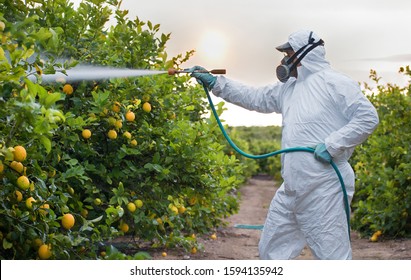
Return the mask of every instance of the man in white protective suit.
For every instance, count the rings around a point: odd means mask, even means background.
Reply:
[[[262,87],[251,87],[229,79],[223,76],[215,76],[208,73],[194,72],[204,68],[197,66],[191,68],[192,76],[209,89],[217,96],[247,109],[265,113],[282,113],[282,148],[303,147],[315,147],[315,153],[297,152],[282,154],[282,172],[283,182],[271,202],[259,243],[260,259],[292,259],[300,255],[303,248],[307,245],[316,259],[352,259],[352,252],[341,184],[330,162],[333,161],[337,166],[343,178],[350,204],[354,193],[354,173],[348,161],[353,152],[355,146],[363,142],[374,130],[379,122],[376,110],[362,92],[358,83],[333,69],[325,58],[324,42],[313,31],[301,30],[290,35],[287,42],[276,49],[287,54],[277,68],[277,76],[280,82]]]

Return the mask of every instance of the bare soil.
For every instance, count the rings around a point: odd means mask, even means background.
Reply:
[[[203,249],[194,254],[189,253],[176,249],[172,250],[168,249],[166,258],[162,256],[162,251],[150,252],[154,259],[190,259],[221,260],[236,260],[259,259],[258,244],[261,232],[260,230],[244,229],[235,228],[235,224],[263,224],[265,220],[270,202],[277,188],[274,181],[268,176],[261,175],[251,178],[249,182],[240,189],[241,195],[241,199],[239,212],[227,219],[228,226],[217,229],[217,239],[213,240],[208,236],[198,236],[199,241],[204,245]],[[351,235],[353,251],[353,259],[362,260],[398,260],[411,259],[411,239],[402,239],[390,240],[386,239],[382,236],[378,242],[370,242],[368,238],[360,238],[356,232],[352,231]],[[297,259],[314,259],[309,249],[305,248],[302,253]]]

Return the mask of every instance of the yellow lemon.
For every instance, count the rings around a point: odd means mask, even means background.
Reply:
[[[33,208],[32,203],[37,201],[32,197],[28,197],[30,198],[27,198],[25,202],[26,206],[28,209],[32,209]]]
[[[64,214],[62,218],[61,223],[64,228],[68,230],[72,228],[73,227],[75,223],[75,219],[73,215],[69,213],[65,214]]]
[[[26,159],[27,155],[25,148],[22,146],[15,146],[13,151],[14,159],[15,161],[20,162],[24,161]]]
[[[137,207],[136,206],[133,202],[129,202],[127,205],[127,209],[132,213],[136,211]]]
[[[10,163],[10,167],[16,171],[21,174],[23,172],[24,168],[23,164],[21,162],[13,161]]]
[[[74,91],[72,86],[69,84],[65,84],[63,87],[63,92],[68,95],[71,95],[73,92]]]
[[[119,228],[122,232],[127,233],[129,231],[129,227],[128,224],[123,222],[123,223],[120,224]]]
[[[377,242],[378,240],[378,236],[375,234],[373,234],[370,239],[371,242]]]
[[[91,132],[89,129],[84,129],[82,132],[82,136],[84,139],[88,139],[90,138],[92,133]]]
[[[185,213],[186,209],[184,206],[182,206],[178,208],[178,212],[181,214]]]
[[[145,102],[142,107],[145,112],[149,113],[152,109],[151,104],[149,102]]]
[[[141,208],[143,205],[143,204],[142,200],[141,200],[138,199],[134,201],[134,205],[135,204],[137,208]]]
[[[116,113],[120,112],[121,106],[122,105],[118,102],[115,102],[112,106],[112,111],[116,112]]]
[[[135,146],[137,146],[138,142],[137,144],[137,141],[134,139],[130,141],[130,145]]]
[[[193,196],[193,198],[192,196],[189,200],[189,204],[193,206],[194,205],[197,203],[197,198]]]
[[[103,109],[100,114],[100,116],[104,116],[102,117],[107,116],[108,112],[108,109],[107,108],[103,108]]]
[[[212,234],[210,237],[211,239],[216,240],[217,239],[217,235],[216,234]]]
[[[132,136],[130,132],[127,131],[123,133],[123,136],[128,139],[131,139]]]
[[[43,209],[50,209],[50,208],[49,204],[45,203],[47,204],[44,204],[39,207],[40,209],[39,208],[39,213],[43,215],[46,215],[48,212],[45,210]]]
[[[42,245],[43,245],[43,241],[39,238],[37,238],[33,240],[32,243],[33,247],[38,248]]]
[[[50,258],[52,254],[51,250],[51,246],[46,244],[44,244],[39,247],[38,252],[39,258],[45,260]]]
[[[132,111],[128,111],[125,116],[126,120],[131,122],[135,120],[135,115]]]
[[[109,130],[108,134],[107,134],[109,139],[116,139],[117,137],[117,132],[114,130]]]
[[[22,201],[23,197],[22,193],[20,191],[16,190],[15,193],[16,198],[17,202],[18,202]]]
[[[171,208],[170,208],[173,213],[177,215],[179,214],[178,208],[175,206],[171,206]]]
[[[24,190],[28,189],[30,186],[30,182],[27,176],[21,175],[23,176],[21,176],[17,179],[17,183],[18,187]]]
[[[122,128],[123,124],[122,125],[122,120],[117,120],[114,125],[115,127],[116,128],[118,129]]]

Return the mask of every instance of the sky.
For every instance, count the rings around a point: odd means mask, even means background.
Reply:
[[[289,0],[285,1],[273,0],[148,0],[123,0],[121,8],[129,11],[129,19],[137,17],[143,21],[150,21],[154,24],[160,24],[160,33],[172,34],[166,50],[170,57],[195,49],[195,55],[181,67],[200,65],[207,69],[224,68],[228,71],[226,77],[254,86],[261,86],[277,82],[275,70],[283,55],[274,48],[287,41],[289,34],[301,29],[311,29],[325,41],[326,57],[333,68],[350,76],[356,81],[372,84],[369,78],[370,69],[376,70],[383,82],[404,85],[408,82],[406,77],[398,73],[399,67],[411,64],[411,31],[408,26],[411,12],[411,1],[407,0],[309,0]],[[226,102],[227,111],[221,116],[229,126],[254,126],[281,125],[281,114],[263,114],[246,110]],[[71,0],[77,6],[81,0]],[[221,102],[220,98],[215,98],[213,102]]]

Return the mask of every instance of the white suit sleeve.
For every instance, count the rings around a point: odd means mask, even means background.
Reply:
[[[276,84],[263,87],[251,87],[229,79],[223,76],[219,76],[212,91],[214,95],[220,97],[229,102],[242,107],[246,109],[263,113],[281,113],[281,98],[282,84]]]
[[[344,117],[348,120],[347,124],[338,130],[331,133],[325,140],[326,148],[332,157],[337,157],[343,153],[346,149],[353,148],[357,145],[361,144],[375,129],[379,122],[377,111],[369,100],[363,94],[358,84],[353,81],[345,80],[344,79],[336,82],[328,82],[327,86],[336,103]]]

